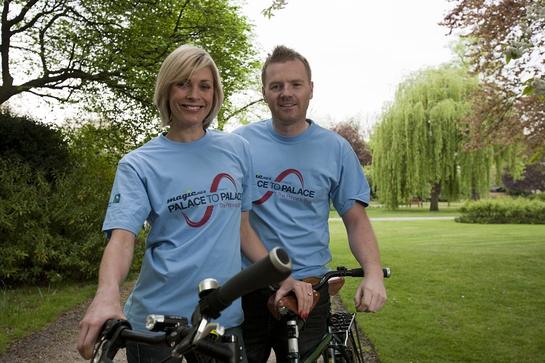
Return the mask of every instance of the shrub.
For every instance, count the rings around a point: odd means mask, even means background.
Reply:
[[[70,154],[66,143],[61,132],[45,124],[25,116],[16,116],[11,114],[9,110],[5,109],[0,109],[0,133],[2,136],[2,141],[0,144],[0,157],[7,159],[17,160],[30,165],[34,170],[44,171],[46,179],[50,181],[53,180],[54,174],[68,170],[69,166]]]
[[[540,192],[542,193],[532,194],[527,197],[530,200],[541,200],[539,201],[545,202],[545,192]]]
[[[10,283],[24,283],[51,282],[69,279],[83,279],[95,276],[97,271],[105,244],[104,234],[100,231],[106,203],[108,196],[104,196],[103,186],[98,183],[94,186],[92,182],[83,183],[81,173],[59,176],[54,189],[45,181],[44,172],[33,172],[29,165],[17,161],[0,159],[0,180],[2,186],[0,216],[0,279]]]
[[[526,198],[499,198],[497,199],[487,199],[476,201],[467,201],[459,210],[462,215],[454,220],[458,222],[465,223],[500,224],[545,224],[545,202],[538,200],[530,200]]]
[[[0,193],[0,280],[7,285],[46,283],[64,280],[84,280],[96,278],[104,249],[108,241],[101,230],[118,159],[114,153],[105,152],[93,142],[81,142],[96,136],[94,130],[81,128],[80,133],[76,132],[69,134],[71,142],[67,144],[72,169],[64,172],[56,171],[54,181],[47,179],[48,172],[38,169],[16,157],[6,158],[0,157],[0,183],[2,187]],[[139,269],[143,255],[145,243],[140,243],[135,250],[133,269]],[[143,242],[147,232],[144,228],[138,237]]]
[[[23,283],[53,282],[63,280],[83,280],[96,277],[103,252],[107,242],[105,235],[101,230],[115,170],[113,166],[101,165],[100,155],[96,155],[89,160],[79,160],[74,172],[57,176],[54,187],[45,180],[44,172],[33,171],[29,165],[15,160],[0,159],[0,182],[3,188],[0,197],[0,278],[6,282],[18,284]]]

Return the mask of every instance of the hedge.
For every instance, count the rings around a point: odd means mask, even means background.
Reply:
[[[545,224],[545,202],[540,198],[513,198],[508,197],[502,198],[485,199],[477,201],[469,201],[457,210],[461,212],[461,216],[455,219],[456,222],[465,223],[500,224]]]

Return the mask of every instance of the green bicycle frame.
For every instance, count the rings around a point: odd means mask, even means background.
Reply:
[[[344,344],[340,338],[336,335],[329,332],[325,334],[318,346],[301,361],[304,363],[311,363],[316,361],[327,349],[330,345],[332,341],[338,342],[338,346],[333,347],[339,351],[344,359],[348,362],[352,362],[352,357],[350,357],[346,351]],[[323,362],[326,363],[334,363],[330,361],[331,362]]]

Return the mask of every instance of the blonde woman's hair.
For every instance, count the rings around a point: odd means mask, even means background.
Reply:
[[[209,67],[213,76],[213,83],[214,95],[211,110],[203,121],[203,129],[206,129],[217,115],[221,107],[224,98],[221,81],[218,69],[212,57],[205,51],[195,46],[186,44],[179,47],[172,52],[163,62],[158,74],[155,88],[154,103],[159,112],[161,120],[161,126],[164,127],[170,125],[172,113],[169,106],[169,95],[171,85],[187,81],[194,73],[199,71],[204,68]]]

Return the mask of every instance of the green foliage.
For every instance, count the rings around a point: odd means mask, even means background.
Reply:
[[[2,186],[0,194],[0,280],[8,284],[22,284],[93,279],[97,277],[100,263],[107,240],[101,229],[118,160],[138,142],[128,137],[124,129],[97,127],[91,124],[85,124],[77,128],[64,128],[64,134],[69,141],[66,147],[70,157],[71,170],[56,174],[54,182],[46,180],[44,172],[35,170],[28,164],[15,159],[0,158],[0,182]],[[136,246],[133,268],[139,270],[143,256],[147,229],[143,229],[138,238],[143,242]]]
[[[545,192],[543,192],[536,194],[532,194],[527,197],[527,199],[532,200],[539,200],[545,202]]]
[[[545,200],[522,198],[495,198],[491,199],[485,199],[477,201],[469,201],[459,208],[461,215],[456,221],[463,223],[500,224],[545,224]]]
[[[14,115],[6,108],[0,108],[0,135],[2,135],[2,141],[0,144],[0,157],[7,159],[16,159],[29,165],[32,169],[44,171],[48,180],[52,180],[55,173],[61,172],[67,170],[69,166],[69,154],[67,144],[61,132],[48,125],[42,123],[25,116],[20,116]]]
[[[363,166],[363,170],[371,190],[371,199],[376,199],[377,197],[375,191],[376,190],[374,187],[372,173],[373,168],[372,165],[366,165],[368,166]]]
[[[430,209],[440,196],[449,201],[456,201],[462,196],[468,196],[472,193],[486,193],[490,186],[491,170],[495,158],[493,147],[470,152],[463,152],[464,135],[462,131],[464,127],[460,120],[468,112],[468,105],[464,98],[477,84],[477,78],[468,76],[465,69],[449,65],[445,65],[438,69],[427,69],[414,73],[399,85],[394,101],[383,113],[382,120],[372,136],[373,154],[373,183],[380,200],[389,208],[395,209],[413,197],[431,198]]]
[[[46,163],[49,153],[30,155],[32,163],[16,157],[0,157],[0,183],[2,187],[0,194],[0,279],[6,284],[23,284],[92,279],[97,277],[100,263],[107,240],[101,229],[118,160],[127,152],[145,140],[132,139],[128,130],[121,128],[95,126],[89,122],[78,126],[53,132],[53,141],[67,139],[62,144],[70,168],[62,172],[49,173],[35,166]],[[136,246],[133,269],[140,269],[145,243]],[[145,241],[147,230],[143,229],[138,238]],[[33,140],[26,135],[22,135],[23,140]],[[48,175],[55,176],[50,181]]]
[[[246,88],[258,66],[257,53],[252,44],[251,25],[238,6],[230,4],[229,0],[203,0],[138,2],[127,0],[79,0],[61,1],[38,0],[23,4],[12,1],[5,2],[2,9],[3,53],[10,62],[3,67],[3,84],[0,88],[0,104],[17,94],[25,92],[54,97],[60,101],[81,105],[83,110],[96,112],[103,117],[119,125],[128,123],[135,130],[134,134],[156,131],[158,125],[149,121],[156,119],[156,111],[152,103],[157,72],[166,56],[179,46],[186,43],[193,44],[209,51],[219,68],[226,98]],[[221,114],[219,128],[223,127]],[[24,80],[16,79],[24,74]]]
[[[70,279],[84,279],[95,276],[105,243],[104,235],[100,232],[108,189],[99,179],[93,177],[82,168],[73,173],[57,177],[54,186],[46,181],[42,172],[34,172],[28,165],[12,160],[0,159],[0,181],[3,186],[0,196],[1,201],[0,218],[0,279],[8,282],[29,283]]]

